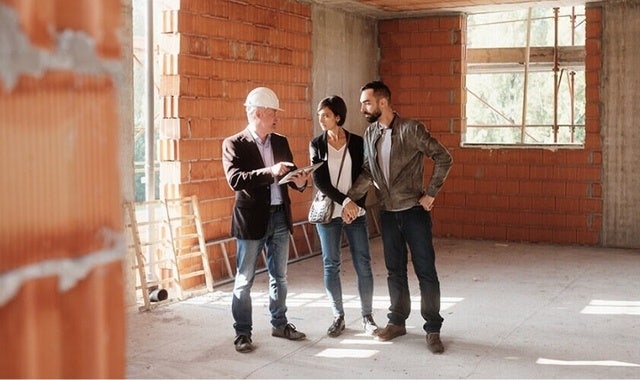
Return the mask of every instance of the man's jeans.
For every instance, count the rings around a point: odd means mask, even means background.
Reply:
[[[426,322],[423,327],[427,333],[440,331],[443,320],[440,314],[440,287],[435,265],[435,253],[432,241],[432,222],[430,214],[419,205],[410,209],[397,212],[381,211],[380,216],[385,262],[388,273],[388,286],[391,303],[388,316],[389,322],[403,327],[411,311],[411,305],[407,274],[407,243],[410,249],[414,269],[419,282],[421,301],[421,313]]]
[[[342,232],[344,229],[348,242],[352,260],[357,277],[357,285],[360,298],[362,315],[372,314],[373,282],[369,244],[368,228],[366,216],[360,216],[350,224],[343,223],[343,218],[334,218],[329,224],[317,224],[316,228],[320,238],[324,268],[324,282],[326,291],[331,303],[334,317],[344,316],[341,280],[340,280]]]
[[[267,266],[269,277],[269,308],[271,315],[271,324],[275,327],[281,329],[287,324],[286,311],[287,282],[286,277],[287,265],[289,254],[290,234],[287,226],[285,212],[281,210],[270,214],[269,225],[265,237],[259,240],[253,240],[237,239],[237,271],[234,284],[232,304],[232,313],[235,321],[234,326],[237,335],[246,335],[251,336],[252,326],[252,302],[250,292],[254,281],[257,262],[263,248],[266,250]]]

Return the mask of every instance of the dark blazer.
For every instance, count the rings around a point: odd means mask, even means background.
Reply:
[[[235,200],[233,208],[231,231],[231,235],[237,238],[256,240],[265,236],[270,218],[270,204],[271,200],[270,185],[279,179],[272,176],[270,168],[266,167],[259,150],[248,128],[224,140],[222,156],[223,166],[229,186],[235,191]],[[271,133],[271,144],[275,163],[283,161],[293,162],[293,156],[287,140],[283,135]],[[291,182],[280,186],[289,230],[292,232],[292,223],[291,204],[286,185],[297,189],[295,183]]]
[[[326,164],[319,167],[313,174],[314,183],[317,188],[337,203],[342,204],[346,196],[337,189],[331,183],[328,165]],[[364,146],[363,148],[363,138],[344,129],[345,133],[349,140],[348,149],[352,161],[351,178],[352,184],[362,171]],[[311,141],[309,146],[311,162],[313,164],[320,162],[326,162],[328,158],[328,147],[327,132],[325,131]],[[361,207],[365,208],[366,194],[359,199],[354,201]],[[341,178],[348,174],[342,171]]]

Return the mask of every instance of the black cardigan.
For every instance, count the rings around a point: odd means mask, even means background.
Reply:
[[[313,180],[316,187],[334,201],[341,205],[346,198],[346,194],[342,193],[331,184],[329,171],[327,163],[319,167],[313,174]],[[363,138],[355,134],[349,132],[345,129],[345,133],[348,139],[348,149],[352,162],[351,177],[352,184],[362,171],[363,159]],[[314,138],[309,144],[310,158],[312,164],[320,162],[326,162],[328,158],[328,148],[327,131]],[[366,194],[363,197],[355,201],[358,206],[365,208]],[[342,172],[341,177],[347,173]]]

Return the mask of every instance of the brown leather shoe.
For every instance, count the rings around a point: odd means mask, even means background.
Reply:
[[[428,348],[432,353],[437,354],[444,352],[444,347],[440,339],[440,334],[438,333],[428,333],[426,337],[427,345]]]
[[[401,326],[395,325],[391,323],[388,323],[387,326],[381,329],[378,329],[374,340],[383,341],[387,341],[391,340],[395,338],[406,334],[406,326]]]

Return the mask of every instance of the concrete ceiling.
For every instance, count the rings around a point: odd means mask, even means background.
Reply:
[[[310,0],[314,3],[320,4],[369,17],[383,19],[413,17],[432,14],[469,13],[479,13],[526,7],[558,7],[576,5],[583,5],[588,2],[596,2],[592,0],[564,0],[558,1],[508,0],[390,0]]]

